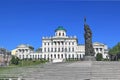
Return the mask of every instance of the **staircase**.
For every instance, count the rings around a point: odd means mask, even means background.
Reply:
[[[62,63],[64,62],[58,63],[49,63],[41,65],[34,66],[32,67],[22,68],[21,73],[17,74],[21,77],[21,80],[23,79],[24,80],[120,80],[120,62],[106,62],[108,61],[104,62],[100,61],[99,62],[95,61],[91,62],[93,61],[80,61],[76,62],[66,62]],[[18,79],[20,80],[20,78]],[[22,72],[23,71],[25,72]]]

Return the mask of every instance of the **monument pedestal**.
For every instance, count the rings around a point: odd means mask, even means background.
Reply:
[[[96,61],[96,58],[93,56],[84,56],[84,59],[82,60],[87,61]]]

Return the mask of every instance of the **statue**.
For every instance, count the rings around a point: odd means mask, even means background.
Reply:
[[[86,24],[86,18],[84,18],[84,23],[85,21],[84,26],[85,35],[84,33],[85,42],[85,56],[90,56],[88,57],[93,56],[94,56],[95,53],[94,50],[92,43],[92,32],[89,26],[89,25]]]

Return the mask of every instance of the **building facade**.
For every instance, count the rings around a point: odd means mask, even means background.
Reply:
[[[47,59],[52,60],[61,60],[61,61],[72,58],[73,59],[82,59],[85,54],[85,45],[80,45],[78,44],[78,40],[76,36],[67,36],[66,32],[66,28],[65,30],[64,28],[60,26],[61,27],[58,27],[55,31],[55,35],[52,37],[42,37],[42,47],[41,47],[39,52],[34,52],[33,48],[32,50],[28,45],[20,45],[15,49],[12,51],[12,54],[17,56],[21,59],[26,58],[38,59],[43,58],[47,60]],[[103,58],[107,58],[108,56],[108,49],[107,45],[103,44],[104,43],[95,42],[94,44],[93,42],[93,46],[95,51],[95,57],[97,53],[101,53],[103,56]]]

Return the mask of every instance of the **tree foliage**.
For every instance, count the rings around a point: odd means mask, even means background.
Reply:
[[[103,57],[101,53],[97,53],[96,58],[97,61],[101,61],[103,58]]]
[[[36,52],[42,52],[42,50],[43,49],[40,48],[36,49]]]
[[[11,63],[12,64],[18,65],[20,60],[18,57],[14,56],[12,56]]]
[[[120,41],[119,43],[109,50],[109,54],[115,54],[113,55],[120,53]]]

